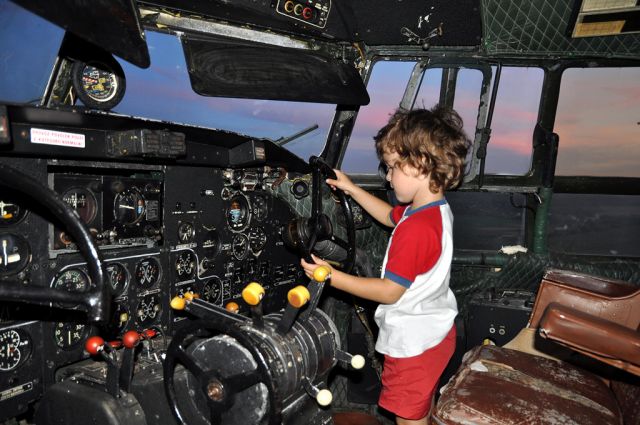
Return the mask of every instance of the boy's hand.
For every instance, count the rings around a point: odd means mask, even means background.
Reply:
[[[343,191],[348,195],[352,195],[353,190],[357,187],[350,179],[347,175],[340,171],[341,170],[334,169],[335,174],[336,172],[337,179],[329,179],[331,178],[326,179],[326,183],[334,190],[337,188]]]
[[[313,280],[313,273],[317,267],[322,266],[327,266],[331,271],[332,275],[334,271],[329,263],[319,258],[312,254],[312,257],[315,263],[315,264],[311,263],[307,263],[304,259],[301,259],[301,264],[304,270],[307,277]]]

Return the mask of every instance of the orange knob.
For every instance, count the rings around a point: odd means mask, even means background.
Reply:
[[[184,310],[186,303],[185,299],[179,296],[176,296],[171,300],[170,305],[174,310]]]
[[[265,293],[264,288],[260,284],[255,282],[251,282],[243,289],[242,293],[242,297],[247,304],[254,306],[260,303]]]
[[[185,299],[191,301],[195,298],[199,298],[199,296],[198,294],[191,291],[187,291],[183,295]]]
[[[295,287],[289,291],[287,297],[288,301],[292,306],[296,308],[300,308],[306,304],[310,298],[310,294],[307,288],[301,285]]]
[[[314,280],[318,282],[323,282],[330,278],[331,270],[329,267],[325,266],[319,266],[314,270],[313,275]]]
[[[238,313],[239,309],[239,305],[235,302],[231,301],[232,302],[227,303],[225,307],[226,310],[233,313]]]

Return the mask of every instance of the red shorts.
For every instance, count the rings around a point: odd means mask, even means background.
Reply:
[[[454,352],[456,341],[455,324],[442,342],[416,356],[405,358],[396,358],[385,355],[384,366],[382,376],[382,388],[379,400],[379,405],[399,417],[412,420],[417,420],[427,416],[431,407],[432,399],[440,377],[447,365]]]

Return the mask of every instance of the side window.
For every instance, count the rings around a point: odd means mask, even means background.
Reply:
[[[485,173],[492,174],[525,175],[530,169],[531,165],[532,143],[533,132],[537,119],[539,105],[544,74],[541,68],[502,67],[500,80],[491,125],[491,136],[487,149],[487,155],[485,163]],[[495,76],[495,67],[493,74]]]
[[[640,68],[589,68],[585,69],[569,69],[563,73],[554,131],[559,134],[559,149],[555,176],[584,176],[597,177],[640,178],[640,168],[636,165],[640,154],[640,128],[639,124],[640,110],[637,87],[640,80]],[[572,193],[555,193],[552,200],[549,219],[548,240],[550,249],[554,251],[581,254],[640,257],[640,245],[637,240],[640,230],[640,195],[619,195]]]
[[[382,127],[387,123],[390,116],[398,108],[415,62],[385,61],[375,63],[367,88],[371,99],[370,104],[361,108],[358,114],[341,167],[347,173],[376,174],[379,163],[374,146],[373,138]]]

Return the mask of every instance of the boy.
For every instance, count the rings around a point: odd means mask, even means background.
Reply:
[[[395,414],[397,425],[427,425],[433,395],[439,379],[455,349],[455,332],[454,319],[457,313],[457,304],[449,285],[449,280],[453,249],[452,228],[453,217],[444,196],[444,191],[456,186],[462,179],[469,142],[463,130],[461,117],[453,110],[436,107],[430,110],[417,110],[395,113],[374,139],[388,181],[401,205],[394,207],[357,186],[343,173],[336,170],[337,180],[327,179],[328,185],[342,190],[349,195],[380,223],[394,228],[388,244],[380,278],[356,277],[334,269],[331,270],[331,285],[359,297],[380,303],[374,316],[380,330],[375,350],[385,355],[379,406]],[[315,265],[300,261],[309,278],[319,265],[331,266],[314,256]]]

